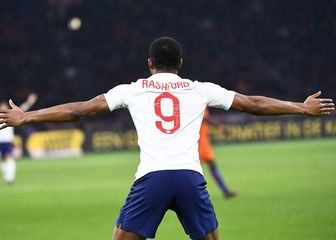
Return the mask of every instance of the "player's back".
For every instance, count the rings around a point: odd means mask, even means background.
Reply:
[[[138,133],[138,143],[141,151],[140,156],[141,161],[136,174],[137,179],[149,172],[163,170],[190,169],[202,173],[202,169],[199,162],[198,149],[199,130],[205,109],[207,105],[217,98],[209,98],[212,86],[216,89],[223,89],[216,85],[208,83],[211,87],[207,88],[204,83],[194,82],[190,80],[180,78],[178,75],[169,73],[161,73],[152,75],[149,79],[140,79],[136,82],[128,85],[119,86],[117,90],[112,90],[106,94],[107,101],[111,109],[119,107],[128,107]],[[119,106],[111,106],[110,102],[120,102]]]

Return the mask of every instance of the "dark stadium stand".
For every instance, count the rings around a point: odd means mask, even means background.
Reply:
[[[179,40],[184,48],[185,65],[181,75],[187,78],[214,82],[228,88],[248,94],[262,94],[275,97],[295,99],[300,101],[316,90],[322,89],[324,96],[336,99],[336,50],[334,46],[336,38],[335,25],[335,1],[264,1],[260,0],[246,1],[221,0],[209,1],[198,0],[192,1],[137,1],[133,0],[111,1],[92,1],[76,0],[60,1],[52,0],[39,2],[23,0],[19,1],[1,1],[0,6],[0,99],[12,98],[17,101],[23,100],[30,91],[38,92],[39,100],[35,108],[43,107],[63,102],[90,98],[111,88],[120,83],[126,83],[149,75],[146,64],[148,44],[158,36],[169,35]],[[69,30],[67,23],[73,17],[79,17],[82,21],[82,27],[76,31]]]

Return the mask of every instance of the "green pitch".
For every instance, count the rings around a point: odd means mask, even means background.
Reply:
[[[214,182],[210,177],[206,168],[204,170],[208,183],[208,188],[217,214],[221,239],[244,240],[331,240],[336,239],[336,139],[314,140],[229,145],[216,147],[215,151],[219,167],[231,187],[239,191],[238,198],[228,200],[224,199]],[[26,159],[18,161],[18,174],[16,183],[10,187],[0,182],[0,240],[97,240],[110,239],[115,220],[132,183],[138,160],[138,152],[117,152],[102,154],[88,154],[79,158],[42,161],[31,161]],[[168,212],[159,228],[156,239],[163,240],[171,240],[188,239],[180,226],[174,213]]]

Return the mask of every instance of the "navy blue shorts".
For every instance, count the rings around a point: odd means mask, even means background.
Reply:
[[[13,143],[9,142],[5,142],[7,143],[0,143],[0,158],[4,158],[6,156],[11,155],[14,147]]]
[[[124,205],[121,209],[116,225],[126,231],[132,232],[147,238],[154,238],[158,227],[165,213],[169,209],[175,211],[178,218],[187,234],[193,239],[201,239],[209,233],[217,228],[218,224],[215,213],[206,188],[206,182],[204,178],[200,173],[190,170],[166,170],[164,171],[158,171],[149,173],[136,181],[134,183]]]

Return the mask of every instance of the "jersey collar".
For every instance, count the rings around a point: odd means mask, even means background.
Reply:
[[[150,80],[154,80],[158,81],[156,80],[163,81],[180,81],[182,78],[176,74],[172,73],[157,73],[153,75],[148,78]]]

